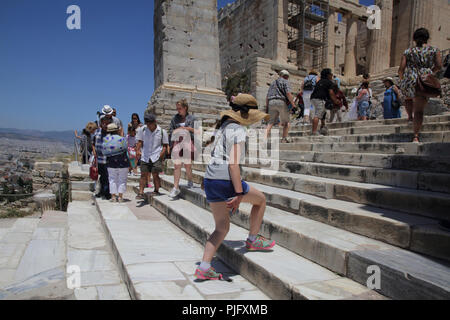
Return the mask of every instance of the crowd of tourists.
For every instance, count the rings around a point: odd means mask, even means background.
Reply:
[[[354,90],[355,97],[350,106],[340,88],[341,80],[333,74],[331,69],[325,68],[318,74],[315,70],[311,70],[300,86],[300,91],[294,100],[289,80],[289,73],[286,69],[281,71],[278,78],[270,85],[266,100],[266,110],[270,114],[270,118],[266,133],[267,138],[273,126],[279,124],[283,127],[282,142],[291,143],[288,133],[291,119],[302,120],[303,124],[312,123],[311,136],[326,134],[326,122],[343,121],[342,112],[348,112],[347,120],[353,120],[364,121],[376,119],[375,111],[378,107],[373,104],[373,92],[370,85],[371,81],[369,74],[364,74],[360,87]],[[408,122],[413,124],[414,137],[413,142],[419,142],[419,134],[423,121],[423,113],[429,98],[439,96],[440,86],[436,74],[442,71],[443,66],[441,54],[438,48],[427,45],[430,37],[428,30],[421,28],[415,31],[413,39],[417,46],[408,49],[404,52],[399,70],[399,81],[398,86],[392,77],[383,78],[383,84],[385,88],[383,99],[381,103],[384,119],[394,119],[401,118],[401,106],[404,105],[408,116]],[[444,76],[449,77],[448,62]]]
[[[289,81],[289,72],[283,69],[270,86],[266,100],[266,112],[259,111],[257,100],[251,95],[242,93],[230,99],[230,109],[221,112],[214,134],[207,144],[211,149],[211,159],[208,163],[202,185],[215,222],[215,230],[207,240],[202,260],[195,272],[196,278],[206,280],[223,279],[223,275],[215,271],[211,264],[212,259],[230,229],[230,216],[237,212],[242,202],[251,204],[250,229],[245,243],[248,251],[269,251],[275,246],[275,242],[259,235],[267,201],[263,193],[241,179],[240,165],[245,158],[244,150],[247,134],[245,127],[263,122],[267,122],[266,135],[268,139],[274,125],[280,124],[283,128],[281,142],[290,143],[289,134],[290,123],[293,117],[307,123],[312,123],[311,136],[319,135],[325,127],[326,121],[342,121],[342,112],[356,112],[358,120],[365,121],[369,119],[372,95],[369,74],[364,75],[362,83],[355,93],[354,103],[350,106],[340,87],[342,81],[333,74],[331,69],[325,68],[319,74],[312,69],[302,83],[300,93],[294,96]],[[90,163],[98,168],[99,178],[99,191],[95,196],[115,202],[124,202],[128,176],[136,176],[140,166],[140,182],[136,200],[145,200],[144,189],[154,183],[152,196],[160,195],[161,181],[160,175],[163,171],[165,159],[171,157],[174,167],[174,185],[168,196],[174,200],[181,194],[180,185],[182,166],[186,169],[187,188],[194,188],[192,162],[197,152],[193,138],[198,133],[194,125],[196,118],[189,111],[188,102],[184,99],[176,103],[176,113],[171,120],[168,132],[161,128],[155,115],[146,110],[142,124],[138,114],[134,113],[125,133],[122,123],[117,116],[117,110],[105,104],[96,121],[88,123],[80,138],[87,147],[83,150],[91,159]],[[419,133],[423,118],[423,110],[427,102],[427,94],[417,88],[418,79],[425,75],[432,75],[441,70],[442,64],[440,54],[436,48],[427,45],[429,35],[425,29],[418,29],[413,36],[417,46],[405,51],[399,72],[400,82],[398,87],[392,78],[383,79],[385,89],[383,105],[385,119],[400,118],[400,105],[403,98],[409,121],[414,122],[414,143],[419,141]]]

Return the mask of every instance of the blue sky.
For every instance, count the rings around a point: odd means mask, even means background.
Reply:
[[[95,120],[95,113],[106,103],[118,108],[118,115],[124,123],[128,122],[132,113],[136,112],[142,115],[154,90],[153,73],[153,1],[149,0],[115,1],[101,0],[0,0],[0,126],[5,128],[36,129],[45,131],[78,129],[83,128],[88,121]],[[77,4],[81,9],[81,30],[68,30],[66,26],[67,6]],[[222,7],[233,0],[218,0],[218,8]],[[374,0],[362,0],[361,3],[372,4]]]

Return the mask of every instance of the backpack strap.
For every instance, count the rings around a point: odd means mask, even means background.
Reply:
[[[276,80],[276,85],[278,89],[283,95],[286,100],[287,104],[289,101],[288,97],[287,99],[287,94],[284,89],[281,88],[279,84],[279,79]]]
[[[221,132],[221,136],[220,137],[224,136],[225,138],[225,130],[228,125],[232,123],[233,122],[227,122],[219,131],[220,134]],[[223,161],[226,161],[226,140],[224,137],[223,142],[223,156],[222,154]],[[211,151],[211,155],[213,158],[214,154],[214,151],[218,143],[219,139],[216,139],[215,143]]]

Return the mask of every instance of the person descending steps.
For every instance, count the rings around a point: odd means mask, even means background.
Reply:
[[[239,94],[230,105],[232,109],[221,112],[221,119],[216,127],[218,131],[215,136],[211,139],[210,143],[216,142],[212,148],[210,163],[207,167],[204,180],[204,188],[207,200],[210,205],[215,221],[215,229],[207,241],[202,261],[195,273],[196,279],[207,280],[224,280],[222,274],[216,272],[211,265],[212,258],[228,233],[230,226],[230,215],[238,211],[241,202],[252,204],[250,223],[250,231],[246,243],[246,248],[250,251],[269,251],[275,246],[275,242],[258,235],[262,222],[266,206],[266,200],[263,193],[241,180],[240,165],[245,157],[245,150],[246,132],[243,126],[248,126],[261,121],[269,119],[269,115],[258,110],[256,98],[247,94]]]

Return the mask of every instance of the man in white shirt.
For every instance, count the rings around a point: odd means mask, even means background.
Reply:
[[[137,199],[144,199],[144,189],[148,179],[148,175],[152,173],[155,188],[153,194],[159,194],[160,182],[159,173],[163,171],[163,161],[168,149],[169,141],[168,136],[166,131],[162,129],[157,125],[156,118],[153,114],[146,114],[144,117],[145,125],[137,132],[136,137],[137,142],[136,151],[137,159],[141,159],[141,168],[140,191],[136,198]]]

